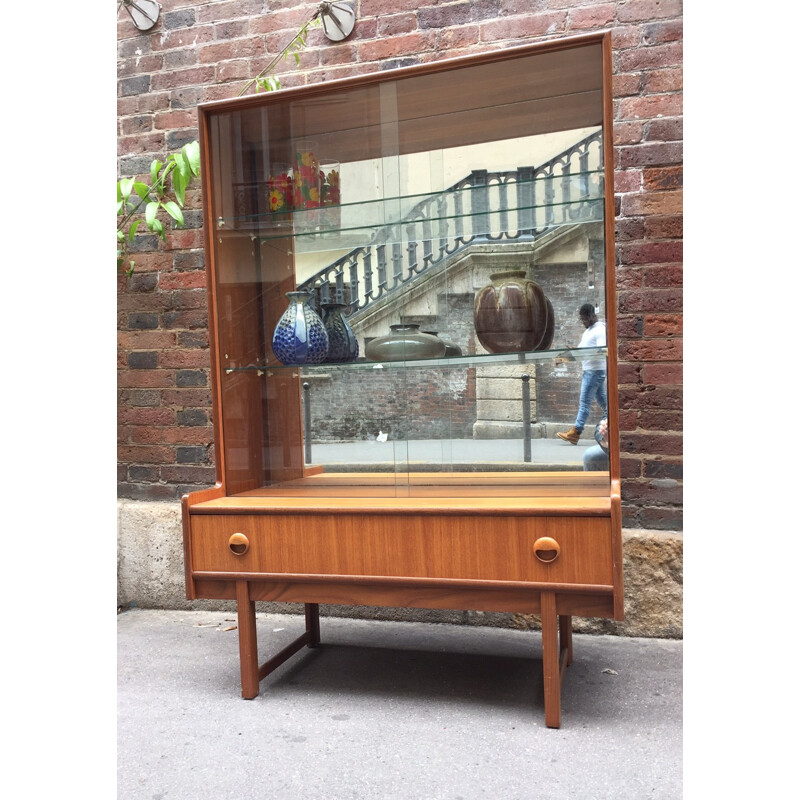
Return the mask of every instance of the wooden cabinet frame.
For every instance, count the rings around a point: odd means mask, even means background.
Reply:
[[[571,617],[580,616],[624,619],[618,429],[610,33],[548,42],[201,106],[200,117],[217,485],[185,496],[182,503],[187,598],[237,601],[242,697],[256,697],[262,679],[302,647],[320,645],[319,604],[335,604],[515,612],[541,615],[546,725],[560,727],[563,672],[572,659]],[[222,290],[218,274],[248,260],[248,237],[223,241],[218,233],[234,155],[214,148],[227,114],[294,102],[294,116],[284,115],[278,122],[293,122],[308,136],[325,134],[314,115],[303,116],[303,103],[343,93],[352,101],[330,123],[363,131],[360,141],[342,137],[357,151],[386,153],[389,137],[398,151],[418,151],[491,134],[491,114],[464,111],[464,95],[486,97],[508,109],[504,127],[529,133],[596,122],[603,130],[606,325],[608,338],[609,472],[600,482],[582,473],[546,473],[539,477],[543,489],[524,495],[491,490],[492,475],[481,478],[489,488],[475,497],[458,474],[450,476],[449,490],[400,492],[382,492],[387,476],[362,476],[362,481],[377,488],[354,495],[338,490],[336,476],[303,462],[300,377],[286,370],[273,379],[252,371],[231,377],[230,352],[252,359],[253,341],[267,341],[284,292],[296,288],[292,273],[269,286],[245,275]],[[304,603],[307,629],[297,641],[265,662],[259,664],[254,607],[256,601]],[[374,109],[361,94],[391,89],[396,123],[388,137],[385,120],[374,118]],[[517,59],[535,57],[537,70],[525,73],[526,89],[519,100],[521,76],[512,68]],[[258,319],[230,318],[230,307],[261,309]],[[452,81],[453,70],[465,70],[470,80]],[[408,478],[412,487],[424,484],[425,474]],[[278,489],[263,489],[266,471]],[[245,447],[254,437],[265,443],[262,448]],[[277,143],[281,137],[277,127],[267,129]],[[268,246],[278,252],[283,244],[273,239]],[[438,128],[428,122],[435,109]],[[274,380],[265,396],[264,380]],[[292,482],[292,493],[280,490]]]

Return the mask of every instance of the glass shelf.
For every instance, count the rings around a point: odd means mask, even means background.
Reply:
[[[487,354],[477,354],[443,358],[378,361],[359,360],[352,362],[325,362],[318,364],[285,365],[278,362],[262,365],[250,364],[243,366],[231,366],[224,369],[226,374],[253,372],[266,373],[291,371],[301,368],[303,376],[311,376],[328,373],[332,371],[343,372],[388,369],[453,369],[510,364],[536,363],[550,360],[558,362],[580,361],[597,356],[607,357],[608,353],[607,347],[594,347],[553,350]]]
[[[555,225],[603,221],[603,183],[600,171],[586,171],[563,176],[507,181],[490,179],[502,173],[491,173],[489,182],[481,185],[464,185],[441,191],[274,213],[249,213],[216,218],[216,234],[247,235],[264,241],[293,238],[297,253],[337,249],[392,242],[409,237],[419,242],[438,239],[446,232],[464,236],[496,235],[510,231],[533,234]],[[266,184],[251,184],[250,192],[266,192]],[[247,208],[255,208],[259,205],[257,196],[243,205]]]

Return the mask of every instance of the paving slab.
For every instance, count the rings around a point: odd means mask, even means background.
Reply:
[[[118,615],[117,764],[118,800],[217,800],[252,797],[286,800],[527,800],[534,797],[549,800],[675,800],[682,797],[682,641],[575,634],[573,664],[567,669],[562,696],[562,728],[550,730],[544,723],[540,633],[533,631],[424,622],[391,622],[321,616],[322,647],[303,650],[262,681],[259,696],[252,700],[241,699],[235,614],[221,612],[131,609]],[[257,613],[260,663],[303,632],[302,615]]]

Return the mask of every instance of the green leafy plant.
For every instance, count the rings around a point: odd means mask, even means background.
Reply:
[[[132,178],[123,178],[117,182],[117,268],[121,269],[128,257],[129,248],[142,221],[142,217],[138,216],[143,210],[145,226],[166,242],[166,229],[158,214],[163,210],[180,227],[184,227],[185,223],[183,212],[186,190],[192,179],[200,175],[200,158],[199,143],[195,140],[183,146],[180,151],[169,155],[164,163],[157,159],[150,163],[150,185],[140,182]],[[130,259],[126,274],[132,274],[136,262]]]
[[[184,227],[185,221],[183,212],[186,191],[192,181],[200,175],[200,161],[199,142],[195,140],[183,146],[179,152],[170,154],[163,163],[157,159],[153,160],[150,167],[150,185],[131,178],[123,178],[117,181],[117,266],[119,271],[127,264],[126,273],[129,277],[134,272],[135,262],[129,258],[130,248],[143,220],[149,231],[166,241],[165,214],[179,227]],[[253,87],[257,91],[272,91],[282,88],[279,78],[272,74],[280,61],[292,57],[298,65],[301,51],[306,47],[309,30],[321,23],[320,16],[326,4],[322,2],[309,19],[288,43],[255,78],[251,79],[239,93],[240,97]]]

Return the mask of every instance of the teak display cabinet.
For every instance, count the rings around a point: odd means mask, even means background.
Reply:
[[[519,47],[199,106],[217,485],[182,498],[187,597],[237,601],[242,696],[255,698],[262,678],[302,647],[320,644],[319,603],[525,613],[541,616],[545,723],[560,726],[563,673],[572,659],[571,616],[623,618],[622,560],[615,341],[614,232],[610,35],[605,33]],[[549,340],[535,350],[486,351],[471,325],[470,303],[492,273],[523,269],[552,302]],[[287,307],[287,292],[306,291],[309,311],[339,303],[359,343],[359,356],[346,362],[282,364],[272,350],[273,331]],[[606,359],[610,450],[607,471],[584,471],[578,447],[554,438],[552,425],[573,422],[583,358]],[[306,633],[264,664],[258,657],[255,601],[305,603]],[[364,346],[402,320],[436,331],[454,347],[444,356],[367,361]],[[578,349],[577,306],[594,301],[607,326],[607,348]],[[559,411],[560,395],[571,397]]]

